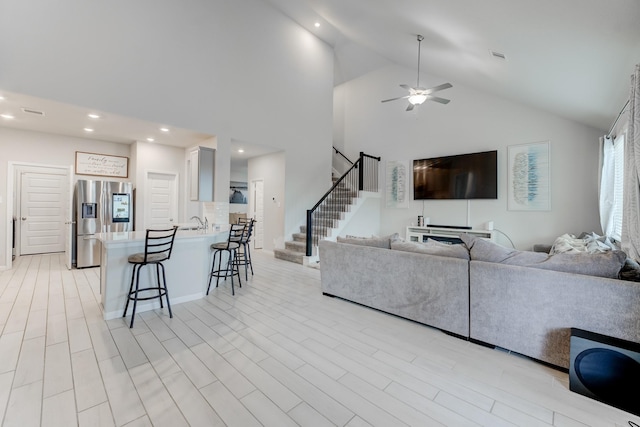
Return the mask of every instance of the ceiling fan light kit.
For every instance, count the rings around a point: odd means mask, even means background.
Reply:
[[[381,102],[387,102],[402,99],[407,99],[409,103],[405,111],[409,111],[413,110],[414,106],[420,105],[427,100],[435,101],[439,103],[446,104],[450,102],[450,100],[431,95],[432,93],[453,87],[450,83],[446,83],[427,89],[420,87],[420,64],[421,42],[425,38],[421,35],[417,35],[418,47],[418,68],[417,83],[415,87],[411,87],[405,84],[401,84],[400,87],[409,91],[409,95],[383,100]]]
[[[408,101],[415,106],[415,105],[419,105],[423,103],[427,98],[427,95],[421,94],[416,94],[409,96]]]

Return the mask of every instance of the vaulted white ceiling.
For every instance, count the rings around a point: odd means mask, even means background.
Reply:
[[[529,105],[605,131],[609,129],[628,97],[630,75],[635,64],[640,62],[640,0],[401,0],[264,0],[332,46],[335,52],[335,85],[340,84],[390,64],[397,64],[414,72],[417,67],[417,34],[423,34],[421,71],[455,84],[460,84]],[[20,120],[0,122],[0,126],[12,127],[127,143],[153,136],[160,143],[188,147],[211,136],[178,129],[164,135],[157,130],[160,125],[106,114],[93,134],[89,135],[82,130],[87,124],[86,109],[7,92],[5,101],[0,101],[2,111],[25,107],[41,111],[57,120],[43,120],[37,115],[20,113]],[[270,151],[268,147],[256,147],[236,141],[236,148],[245,145],[259,155]],[[389,81],[389,98],[397,94],[399,82]],[[489,51],[505,54],[506,61],[497,60]]]
[[[334,47],[336,54],[336,85],[391,63],[414,69],[418,66],[416,34],[423,34],[421,71],[439,77],[454,84],[461,84],[535,107],[607,131],[627,100],[629,89],[629,79],[635,64],[640,62],[640,1],[636,0],[401,0],[267,0],[287,15]],[[502,62],[490,54],[491,50],[504,54],[508,60]],[[389,82],[389,94],[397,93],[397,82]]]

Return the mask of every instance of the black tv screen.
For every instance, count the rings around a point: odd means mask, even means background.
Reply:
[[[484,152],[458,155],[425,159],[413,160],[413,166],[414,200],[437,199],[497,199],[497,150]]]

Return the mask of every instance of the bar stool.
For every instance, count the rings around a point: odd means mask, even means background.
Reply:
[[[216,276],[216,287],[218,287],[219,279],[230,277],[231,281],[232,295],[235,295],[233,278],[234,274],[238,276],[239,286],[241,287],[241,280],[238,266],[235,261],[242,236],[246,225],[240,224],[231,224],[227,241],[212,244],[210,248],[213,252],[213,257],[209,281],[206,294],[209,294],[212,278]],[[226,266],[223,270],[223,253],[228,254]],[[218,261],[216,270],[216,260]]]
[[[254,274],[251,260],[250,245],[250,240],[253,232],[253,228],[255,220],[251,218],[249,219],[239,218],[237,223],[245,225],[245,231],[242,237],[239,242],[240,246],[236,256],[236,262],[238,266],[244,265],[245,271],[245,279],[248,280],[248,269],[249,267],[253,276]]]
[[[126,316],[130,300],[133,301],[133,310],[130,325],[131,329],[133,326],[137,304],[138,301],[160,298],[160,307],[164,309],[162,297],[165,297],[171,319],[172,315],[167,289],[165,271],[163,262],[169,260],[171,255],[173,244],[177,230],[177,226],[172,228],[159,230],[149,229],[146,230],[145,244],[145,252],[133,254],[128,257],[128,262],[134,265],[131,278],[131,284],[122,318]],[[139,278],[142,267],[148,265],[155,265],[157,286],[151,286],[140,288]],[[153,295],[142,297],[138,293],[146,291],[157,291],[157,295]],[[160,270],[162,270],[162,281],[160,275]]]

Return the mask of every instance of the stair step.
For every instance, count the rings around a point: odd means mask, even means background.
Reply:
[[[304,253],[306,253],[306,240],[305,242],[293,241],[286,241],[285,244],[285,249],[287,249],[293,251]]]
[[[316,235],[325,236],[329,234],[327,229],[336,228],[338,225],[339,221],[338,219],[324,218],[316,218],[313,223],[313,227],[312,234]],[[306,226],[305,231],[306,233]]]
[[[326,201],[344,201],[348,203],[354,198],[358,196],[356,194],[344,193],[337,193],[331,195],[327,197]]]
[[[307,226],[305,225],[301,225],[300,228],[300,234],[304,234],[306,237],[307,233]],[[330,233],[330,227],[328,227],[332,224],[325,224],[325,232],[326,230],[325,236],[327,236],[332,233]],[[305,236],[305,238],[305,243],[307,240]]]
[[[303,265],[304,259],[305,254],[303,253],[296,252],[285,249],[274,249],[274,254],[275,258],[280,259],[299,264]]]
[[[301,242],[306,242],[306,233],[293,233],[293,235],[292,236],[294,241]]]
[[[335,202],[326,202],[322,204],[321,204],[316,211],[316,212],[321,211],[334,211],[347,212],[351,210],[351,206],[353,206],[349,203]]]
[[[353,201],[353,198],[345,198],[343,199],[328,199],[320,206],[335,207],[344,207],[346,208],[352,205]]]
[[[296,241],[289,241],[285,242],[285,249],[290,251],[295,252],[301,253],[306,255],[306,241],[302,242]],[[312,247],[312,256],[313,256],[317,254],[317,247]]]
[[[344,218],[344,212],[336,211],[319,211],[315,213],[314,212],[313,218],[317,221],[321,221],[327,219],[331,219],[335,220]]]
[[[333,190],[332,195],[335,196],[343,196],[348,195],[354,197],[357,195],[357,191],[346,188],[343,188],[337,187]]]

